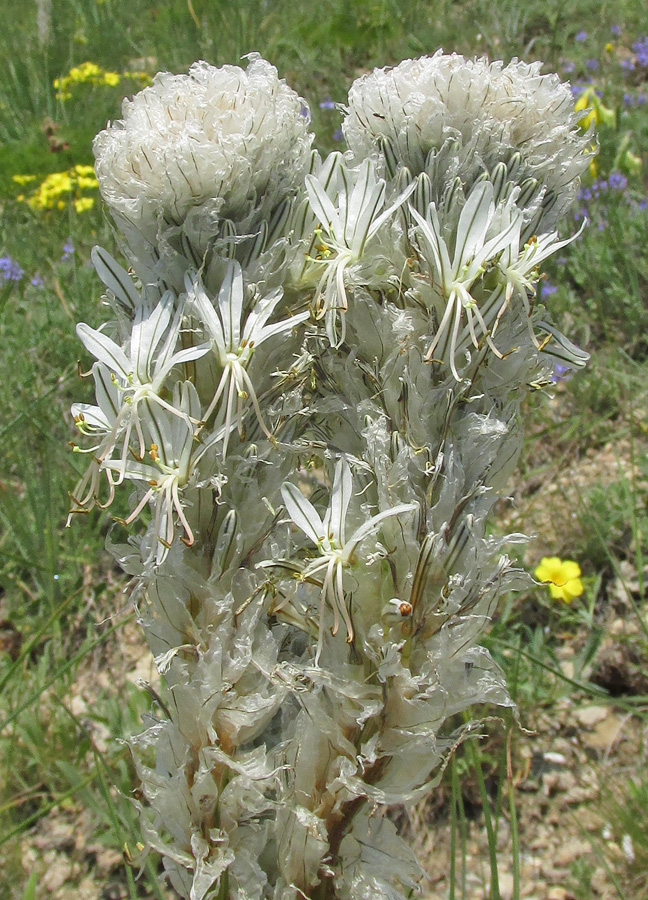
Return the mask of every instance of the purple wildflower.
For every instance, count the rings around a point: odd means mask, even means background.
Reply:
[[[341,128],[337,127],[339,128],[336,128],[333,134],[333,140],[336,141],[342,141],[343,139],[343,134]]]
[[[321,109],[334,110],[336,106],[335,102],[328,97],[327,97],[318,104]]]
[[[24,275],[24,271],[17,261],[9,256],[0,257],[0,280],[7,282],[17,282],[21,280]]]
[[[564,74],[568,74],[572,73],[575,69],[575,63],[570,60],[565,60],[562,67]]]
[[[588,69],[593,71],[599,69],[599,61],[594,58],[590,58],[586,60],[586,65]]]
[[[558,291],[558,287],[546,280],[540,283],[540,297],[543,301],[545,298],[554,294]]]
[[[621,60],[620,64],[621,68],[627,71],[633,71],[635,67],[634,60],[630,58],[626,58]]]
[[[37,272],[30,278],[30,284],[34,287],[40,289],[44,288],[44,283],[42,278],[39,272]]]
[[[617,24],[614,24],[610,26],[610,33],[616,37],[620,36],[622,31],[621,26]]]
[[[75,251],[75,248],[71,237],[68,237],[62,248],[63,252],[61,259],[61,261],[68,261],[73,255]]]
[[[569,367],[558,362],[556,362],[554,367],[554,371],[551,377],[551,381],[554,383],[557,383],[561,381],[566,380],[570,377],[571,371]]]
[[[587,34],[584,30],[580,30],[575,36],[575,40],[578,42],[585,42],[587,39]]]
[[[629,107],[635,105],[635,99],[633,95],[629,93],[624,93],[623,100],[624,106]]]
[[[620,172],[614,171],[610,173],[608,180],[609,185],[612,190],[624,191],[627,187],[628,181],[626,176]]]

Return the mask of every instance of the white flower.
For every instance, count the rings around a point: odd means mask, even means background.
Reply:
[[[283,290],[279,288],[259,300],[243,322],[244,285],[241,267],[237,261],[230,261],[219,293],[216,309],[204,289],[199,276],[188,274],[186,282],[188,299],[195,309],[208,335],[222,371],[221,377],[213,398],[203,417],[203,422],[207,422],[222,397],[227,397],[221,417],[224,423],[223,457],[225,457],[235,414],[240,431],[246,402],[250,398],[260,425],[266,435],[272,439],[272,435],[265,426],[254,387],[246,369],[256,348],[272,336],[289,332],[310,317],[307,311],[269,325],[268,320],[283,296]]]
[[[445,345],[450,334],[449,361],[451,370],[457,381],[461,380],[456,367],[457,340],[464,311],[474,347],[479,347],[473,316],[488,344],[497,356],[502,356],[492,341],[488,327],[476,302],[471,294],[472,285],[484,271],[486,264],[500,253],[513,241],[519,242],[521,213],[517,210],[511,211],[506,226],[487,241],[486,237],[497,208],[493,201],[493,185],[484,180],[473,188],[459,217],[452,260],[442,231],[435,204],[430,203],[426,220],[411,206],[410,211],[431,254],[435,277],[434,285],[446,300],[446,306],[435,336],[426,353],[426,359],[430,360],[443,339]]]
[[[140,404],[145,400],[151,401],[179,416],[185,416],[161,397],[166,380],[174,367],[205,355],[211,347],[208,343],[176,351],[184,309],[184,302],[180,301],[173,315],[174,297],[169,290],[155,307],[143,301],[136,310],[129,345],[125,350],[105,334],[83,323],[77,324],[77,333],[87,350],[94,355],[110,374],[110,379],[117,390],[103,390],[105,376],[101,380],[101,390],[98,395],[99,407],[77,407],[84,419],[93,414],[93,430],[107,429],[107,436],[101,446],[100,459],[111,455],[117,443],[121,441],[121,472],[129,451],[132,432],[137,436],[140,459],[145,453],[145,442],[139,415]],[[119,411],[112,417],[115,408]]]
[[[152,464],[129,457],[124,461],[107,460],[103,463],[104,468],[130,480],[144,482],[148,487],[123,524],[130,525],[151,500],[154,508],[153,532],[156,539],[155,554],[157,565],[164,561],[175,536],[175,516],[180,522],[185,535],[180,539],[189,547],[194,543],[194,535],[184,512],[183,490],[189,483],[201,458],[209,448],[224,437],[223,429],[214,432],[206,442],[199,443],[192,423],[199,418],[201,409],[196,389],[189,381],[175,383],[172,409],[179,414],[172,415],[146,398],[142,403],[141,425],[149,441],[148,452]]]
[[[333,635],[337,633],[341,614],[346,628],[348,642],[353,641],[354,631],[350,614],[345,601],[343,581],[343,570],[351,566],[356,548],[363,539],[376,532],[381,522],[390,517],[415,510],[418,504],[401,504],[373,516],[347,537],[346,532],[346,519],[353,488],[352,476],[348,463],[341,459],[336,466],[329,505],[323,520],[310,502],[294,484],[287,482],[282,486],[282,495],[288,516],[317,548],[319,556],[304,567],[300,577],[305,580],[325,569],[325,574],[321,592],[320,625],[317,660],[322,648],[325,606],[327,601],[334,613]]]
[[[556,75],[540,75],[541,62],[529,64],[514,60],[506,66],[500,61],[490,63],[486,58],[468,59],[456,54],[444,55],[439,50],[434,56],[404,61],[394,68],[377,69],[355,81],[350,89],[348,114],[343,124],[345,138],[355,157],[363,158],[384,148],[414,175],[424,170],[429,152],[439,150],[447,140],[456,141],[459,147],[471,146],[489,167],[519,151],[523,160],[523,177],[534,177],[548,190],[563,197],[564,203],[570,202],[577,188],[577,179],[591,160],[586,151],[592,141],[579,130],[569,85],[561,83]]]
[[[78,430],[82,435],[100,438],[99,443],[89,448],[81,448],[73,444],[74,452],[93,454],[93,458],[83,477],[76,486],[71,496],[74,505],[71,512],[89,511],[97,500],[102,462],[114,446],[120,426],[120,393],[108,367],[98,362],[93,365],[92,371],[95,384],[95,395],[98,405],[76,403],[72,405],[71,412]],[[107,502],[101,505],[109,506],[114,498],[114,481],[107,472],[110,493]]]
[[[528,302],[527,291],[535,296],[536,291],[535,286],[540,277],[539,267],[542,262],[557,251],[568,245],[578,238],[588,221],[583,221],[578,231],[569,238],[561,240],[556,232],[541,235],[526,242],[520,253],[520,230],[521,220],[518,216],[515,224],[517,232],[506,246],[498,262],[498,268],[506,285],[506,304],[510,301],[511,297],[516,289],[522,299],[530,316],[531,310]]]
[[[367,158],[355,174],[344,165],[339,166],[340,187],[335,200],[331,200],[320,179],[312,175],[306,176],[306,187],[311,208],[320,222],[320,243],[315,244],[318,255],[315,261],[325,266],[317,288],[316,305],[318,319],[325,317],[327,335],[332,346],[337,347],[344,341],[346,331],[345,312],[349,308],[345,282],[350,268],[362,260],[367,245],[415,188],[414,183],[384,210],[386,186],[385,180],[376,178],[372,162]],[[338,312],[340,321],[340,335],[337,334]]]
[[[160,215],[167,224],[181,224],[192,208],[205,206],[234,220],[246,214],[249,207],[263,203],[270,208],[300,183],[308,167],[311,136],[308,132],[309,117],[302,99],[279,78],[274,66],[253,54],[246,72],[238,66],[213,67],[202,61],[194,64],[187,75],[158,74],[151,85],[123,104],[123,119],[111,124],[95,138],[96,171],[101,193],[111,209],[139,227],[154,241]]]

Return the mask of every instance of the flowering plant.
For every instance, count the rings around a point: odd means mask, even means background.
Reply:
[[[454,716],[480,702],[511,706],[502,673],[478,640],[502,592],[522,580],[504,550],[522,535],[497,540],[487,533],[486,519],[515,465],[521,442],[520,404],[526,392],[550,384],[554,364],[582,366],[588,357],[541,318],[536,290],[541,262],[566,243],[553,231],[588,163],[589,138],[579,131],[569,89],[535,67],[437,55],[364,76],[352,86],[344,131],[351,151],[322,159],[311,147],[306,106],[265,60],[252,56],[247,70],[196,64],[186,76],[159,75],[94,142],[99,189],[121,233],[134,278],[99,248],[92,257],[114,319],[99,329],[78,325],[78,335],[92,356],[97,404],[74,404],[74,421],[93,441],[89,470],[73,493],[73,514],[110,502],[117,489],[130,485],[131,509],[121,528],[148,517],[148,524],[109,545],[133,581],[139,620],[166,684],[164,705],[130,741],[142,786],[141,819],[146,851],[157,849],[172,887],[189,900],[405,897],[418,885],[421,869],[384,810],[425,796],[454,747],[477,726],[456,723]]]

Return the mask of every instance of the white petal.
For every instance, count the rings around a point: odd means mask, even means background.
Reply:
[[[225,335],[221,321],[212,303],[202,285],[198,276],[187,293],[189,302],[195,309],[205,329],[216,344],[219,354],[224,356],[226,352],[225,341]]]
[[[345,524],[347,513],[353,490],[353,481],[350,468],[346,460],[340,459],[336,466],[329,507],[324,520],[324,526],[327,536],[332,532],[333,539],[338,546],[343,546],[345,542]]]
[[[150,382],[155,353],[170,323],[173,306],[173,294],[168,290],[154,309],[142,304],[137,310],[131,333],[131,357],[137,379],[142,383]]]
[[[494,212],[493,199],[493,187],[490,182],[486,181],[477,184],[473,189],[460,215],[457,230],[453,263],[453,271],[456,277],[462,268],[474,257],[478,249],[483,246],[485,237]]]
[[[82,418],[85,424],[90,427],[103,431],[109,431],[112,427],[112,422],[108,420],[106,416],[100,407],[91,405],[86,403],[74,403],[71,407],[71,414],[75,419]]]
[[[370,240],[401,205],[406,201],[416,188],[417,182],[412,182],[396,199],[396,200],[373,221],[367,235],[367,240]]]
[[[219,292],[218,303],[224,328],[226,351],[235,351],[240,347],[240,329],[243,306],[243,280],[241,266],[237,261],[233,260],[229,263],[224,280]]]
[[[127,272],[120,266],[108,252],[99,246],[95,246],[91,252],[91,260],[99,277],[106,287],[110,290],[126,309],[133,311],[137,308],[140,302],[140,296]]]
[[[86,323],[79,323],[76,328],[77,335],[89,352],[125,381],[132,371],[132,365],[122,349],[111,339],[101,332],[91,328]]]
[[[430,205],[428,209],[427,220],[423,218],[415,208],[410,205],[410,212],[417,223],[424,238],[432,251],[435,266],[444,291],[446,284],[452,280],[452,269],[447,248],[444,240],[441,235],[441,231],[434,203]]]
[[[291,483],[287,482],[282,485],[281,492],[287,512],[291,519],[312,541],[315,545],[319,545],[326,536],[325,528],[319,515],[311,503],[296,486]]]
[[[375,532],[382,521],[388,518],[399,514],[416,510],[419,504],[402,504],[380,513],[369,520],[353,532],[344,548],[350,553],[360,541],[373,532]]]
[[[305,180],[308,197],[312,210],[319,221],[328,233],[337,237],[341,229],[338,214],[336,209],[326,192],[318,180],[313,176],[307,176]]]
[[[254,339],[255,346],[259,345],[269,338],[277,334],[288,332],[298,325],[308,320],[310,316],[309,312],[305,311],[280,322],[264,327]]]

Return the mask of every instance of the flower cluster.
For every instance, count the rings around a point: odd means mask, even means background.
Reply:
[[[21,266],[16,260],[9,256],[0,256],[0,280],[4,282],[17,282],[21,281],[25,273]]]
[[[99,186],[127,247],[130,273],[99,247],[91,255],[113,317],[98,329],[82,322],[76,330],[92,362],[95,402],[76,402],[71,410],[90,464],[72,494],[72,514],[110,505],[117,491],[128,491],[131,508],[111,533],[111,549],[134,581],[139,620],[166,684],[164,713],[130,741],[142,786],[141,823],[146,849],[160,852],[168,880],[181,896],[193,900],[296,900],[300,897],[403,900],[420,882],[421,868],[383,810],[425,796],[438,769],[474,725],[457,726],[455,716],[481,703],[511,705],[501,671],[478,641],[501,592],[521,582],[504,551],[520,534],[497,541],[488,531],[487,518],[515,465],[521,442],[521,405],[527,391],[551,384],[553,373],[584,365],[588,356],[545,320],[539,288],[544,260],[570,243],[554,230],[591,158],[568,87],[522,63],[508,65],[439,54],[360,78],[352,87],[344,126],[350,153],[312,154],[304,106],[268,63],[253,55],[247,70],[196,64],[187,76],[159,75],[95,141]]]
[[[18,195],[17,199],[22,202],[26,202],[33,210],[42,210],[53,209],[64,210],[68,205],[72,205],[78,214],[94,208],[95,198],[85,192],[96,190],[98,186],[93,167],[88,165],[77,164],[69,170],[51,173],[27,196],[23,194]],[[29,175],[15,175],[11,178],[16,184],[24,186],[37,180],[37,176]]]
[[[58,98],[62,101],[71,99],[73,95],[73,90],[77,85],[88,84],[95,86],[101,86],[116,87],[125,79],[132,81],[141,87],[151,83],[151,78],[147,73],[138,71],[129,71],[121,73],[101,69],[96,63],[87,61],[70,69],[67,75],[54,79],[53,85],[57,92]]]
[[[439,50],[434,56],[405,61],[393,69],[378,70],[357,80],[349,92],[349,110],[343,129],[348,145],[358,158],[376,151],[395,158],[413,174],[429,170],[436,160],[465,180],[479,174],[472,163],[480,157],[490,172],[498,163],[514,164],[507,176],[530,190],[529,178],[542,190],[546,216],[552,213],[551,225],[573,200],[573,184],[587,166],[583,153],[588,138],[577,131],[569,88],[552,75],[540,75],[540,63],[527,64],[514,60],[508,66],[482,58],[469,61],[456,54],[444,55]]]
[[[157,74],[152,85],[123,104],[123,120],[112,123],[95,138],[96,171],[102,196],[121,227],[137,245],[139,253],[172,240],[169,234],[179,230],[184,236],[188,261],[199,266],[215,236],[233,245],[256,232],[270,220],[277,207],[296,191],[308,169],[312,136],[308,133],[309,116],[303,100],[278,77],[275,67],[253,55],[246,71],[232,65],[218,69],[203,63],[193,64],[188,75]]]

